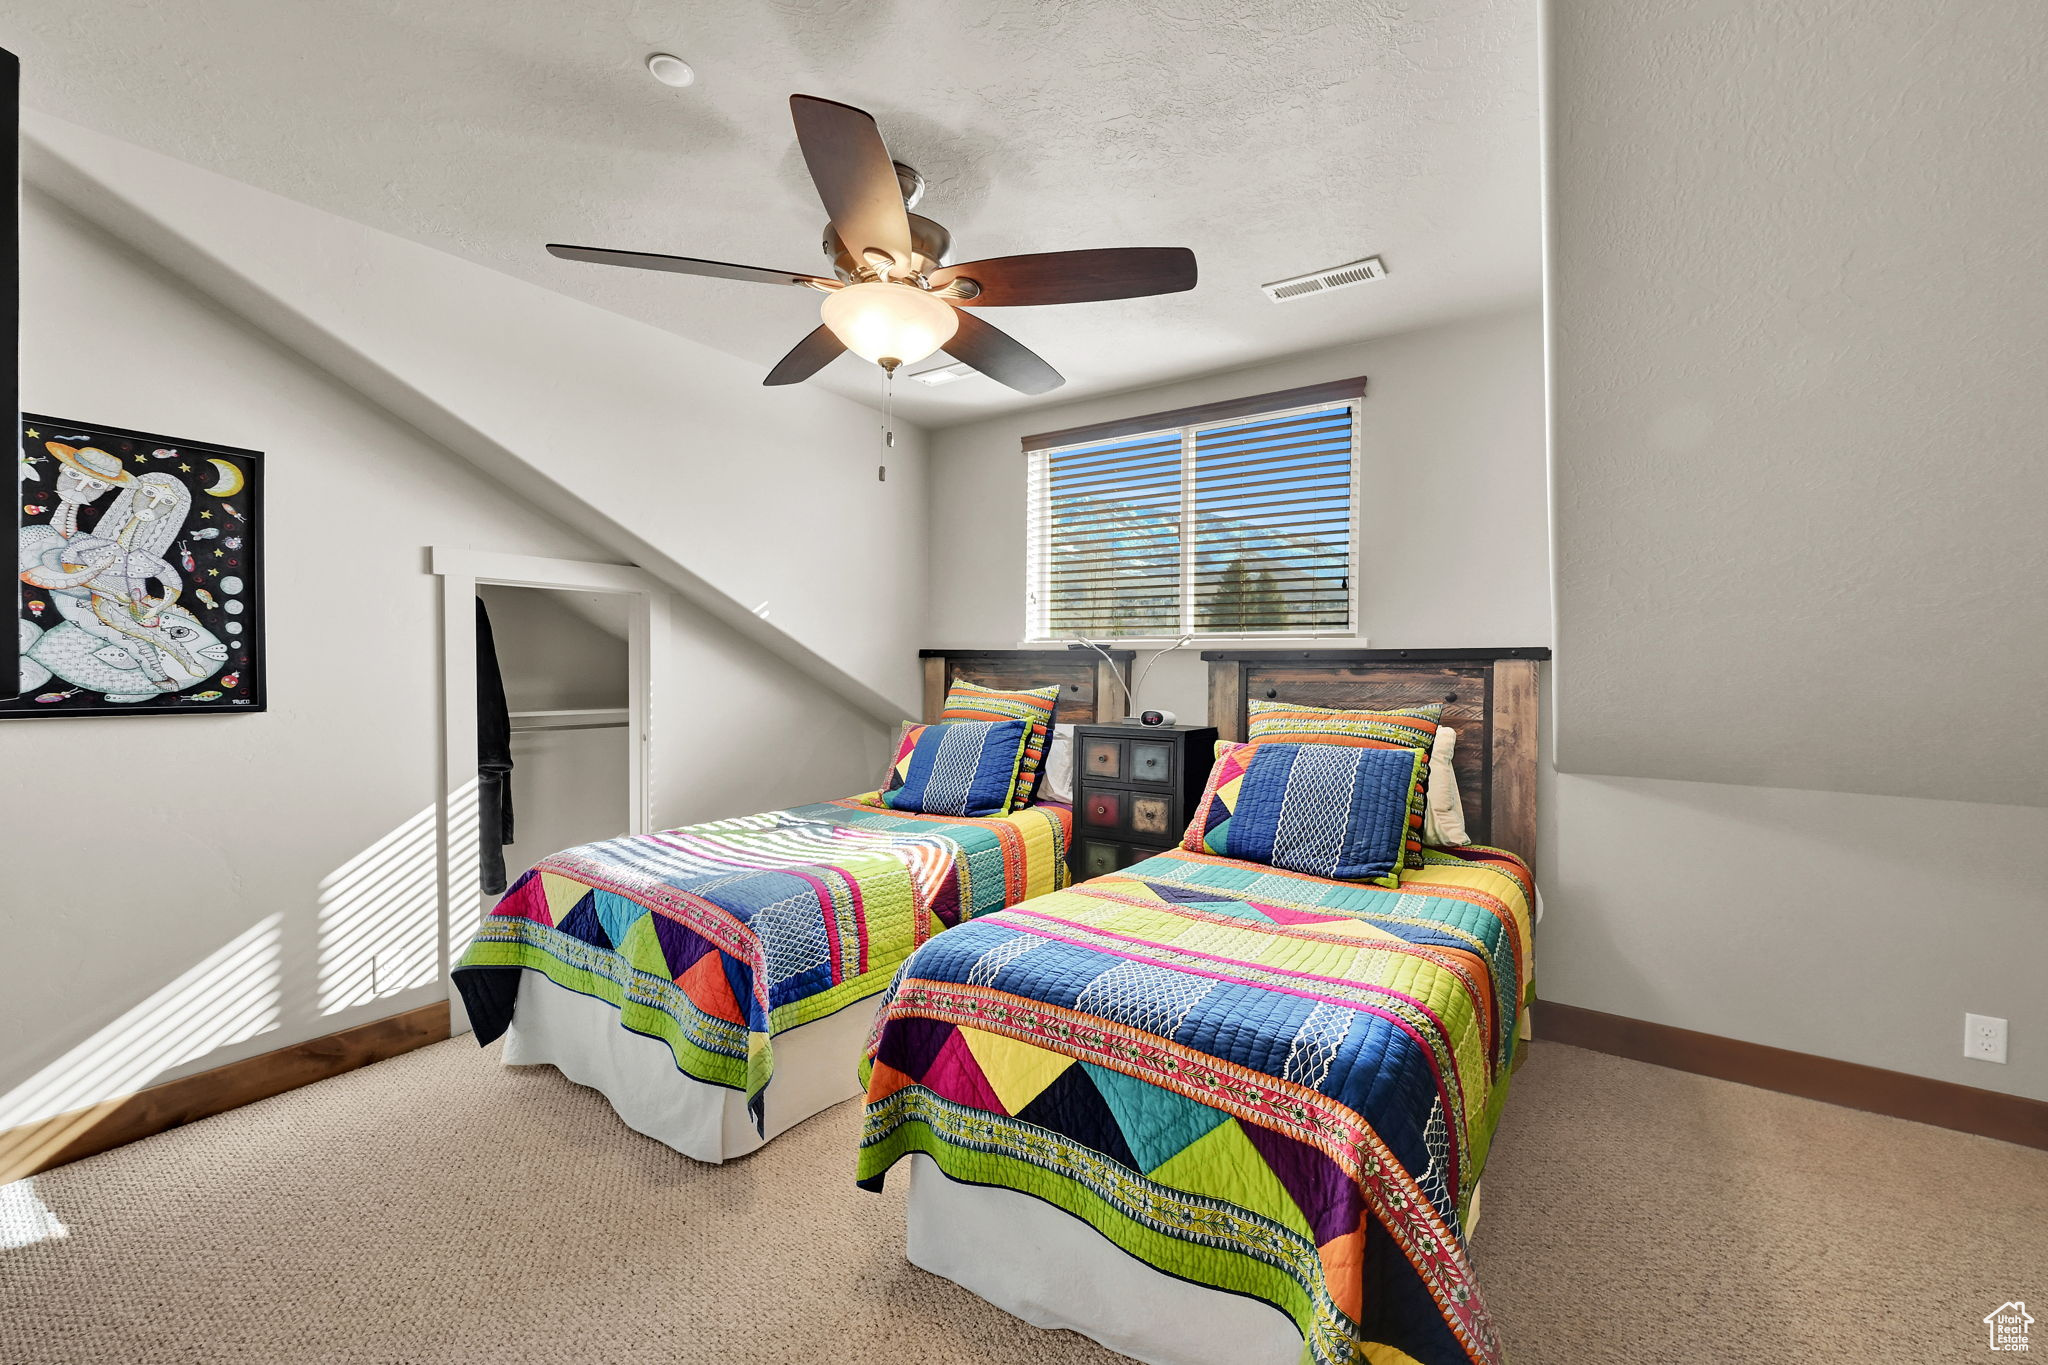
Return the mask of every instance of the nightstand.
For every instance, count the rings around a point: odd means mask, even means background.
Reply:
[[[1218,732],[1214,727],[1092,724],[1074,728],[1075,828],[1069,863],[1075,881],[1104,875],[1178,845],[1210,774]]]

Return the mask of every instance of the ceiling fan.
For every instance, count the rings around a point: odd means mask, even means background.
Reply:
[[[790,101],[798,142],[829,219],[823,242],[832,277],[658,254],[559,244],[546,246],[555,257],[583,262],[809,288],[825,292],[820,324],[769,372],[765,385],[801,383],[848,350],[891,372],[941,351],[1026,395],[1048,392],[1066,381],[1038,355],[967,309],[1125,299],[1189,290],[1196,284],[1196,259],[1187,248],[1118,248],[1027,254],[950,265],[951,233],[932,220],[910,212],[925,187],[917,171],[892,161],[871,115],[843,103],[797,94]]]

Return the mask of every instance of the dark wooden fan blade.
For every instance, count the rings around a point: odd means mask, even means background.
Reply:
[[[973,280],[981,292],[954,300],[966,306],[1019,306],[1113,300],[1192,290],[1198,280],[1194,252],[1185,248],[1113,248],[1017,255],[942,267],[928,278],[935,291],[958,279]]]
[[[784,272],[765,268],[659,254],[550,243],[546,248],[550,254],[562,259],[596,264],[661,271],[761,283],[837,288],[840,282],[798,272]]]
[[[843,345],[827,326],[820,325],[779,361],[762,382],[766,387],[801,383],[819,371],[844,351]]]
[[[793,95],[790,101],[797,137],[808,169],[837,235],[858,262],[868,248],[890,253],[899,264],[907,266],[911,259],[911,237],[901,189],[890,157],[872,117],[858,108],[811,96]]]
[[[1045,361],[1006,333],[962,310],[958,315],[958,330],[943,348],[949,355],[1013,389],[1032,395],[1047,392],[1064,384],[1064,378]]]

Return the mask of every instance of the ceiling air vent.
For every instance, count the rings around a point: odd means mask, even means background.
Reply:
[[[931,387],[942,386],[971,376],[978,373],[970,366],[960,361],[908,373],[908,377]]]
[[[1353,286],[1384,277],[1387,273],[1385,265],[1377,255],[1357,261],[1262,285],[1261,290],[1275,303],[1284,303]]]

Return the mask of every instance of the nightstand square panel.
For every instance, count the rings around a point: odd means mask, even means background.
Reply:
[[[1072,871],[1075,879],[1084,880],[1113,873],[1126,863],[1122,848],[1114,843],[1092,840],[1083,840],[1078,843]]]
[[[1171,832],[1172,802],[1167,796],[1134,795],[1131,801],[1130,830],[1135,835],[1155,837],[1163,837]]]
[[[1123,744],[1120,740],[1091,738],[1083,745],[1084,771],[1088,776],[1116,780],[1122,779],[1124,775]]]
[[[1134,781],[1164,784],[1172,779],[1174,745],[1155,741],[1132,741],[1131,746],[1131,776]]]
[[[1091,829],[1116,830],[1122,827],[1124,792],[1110,790],[1088,792],[1081,803],[1081,823]]]

